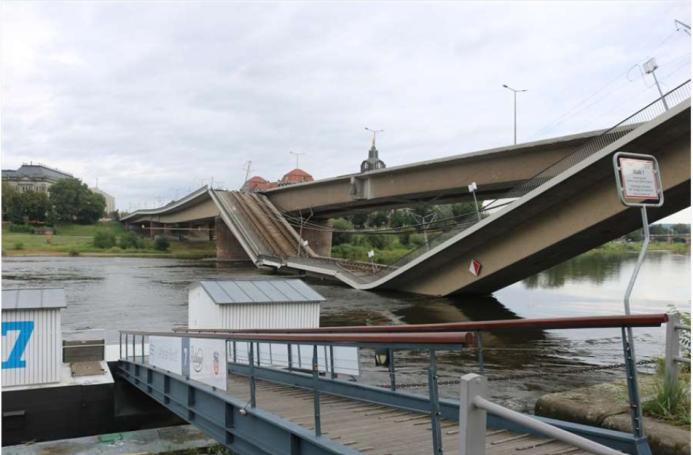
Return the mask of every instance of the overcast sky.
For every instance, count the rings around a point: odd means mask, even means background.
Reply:
[[[512,143],[512,94],[501,87],[503,83],[529,91],[518,96],[519,142],[610,126],[656,98],[656,89],[635,65],[656,56],[663,88],[669,90],[690,77],[690,36],[675,29],[674,19],[690,22],[690,2],[441,2],[326,3],[130,2],[3,2],[1,8],[1,100],[2,168],[16,168],[24,162],[40,162],[64,170],[114,195],[120,210],[152,207],[178,197],[214,179],[215,186],[237,189],[245,177],[244,163],[252,159],[252,173],[275,181],[296,164],[290,150],[303,153],[300,165],[318,179],[356,171],[367,154],[370,139],[364,126],[386,130],[377,140],[381,158],[390,166],[504,145]]]

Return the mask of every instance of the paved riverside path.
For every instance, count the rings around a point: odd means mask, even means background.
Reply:
[[[355,450],[370,454],[384,455],[407,454],[429,454],[433,453],[430,415],[423,413],[418,413],[321,393],[321,427],[323,436]],[[256,403],[258,407],[314,431],[313,394],[310,390],[258,380],[256,384]],[[488,429],[486,441],[486,455],[578,455],[590,453],[569,445],[550,439],[523,434],[513,433],[507,430],[494,430]],[[442,419],[441,424],[444,454],[457,455],[459,446],[458,422]],[[236,375],[229,375],[228,393],[240,399],[250,401],[248,378]]]

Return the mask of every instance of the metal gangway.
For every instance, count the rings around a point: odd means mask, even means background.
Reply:
[[[657,327],[669,321],[666,314],[488,321],[436,324],[230,331],[177,329],[169,332],[123,331],[120,335],[120,359],[116,369],[117,375],[237,454],[443,454],[479,455],[484,454],[554,455],[591,453],[607,455],[622,453],[649,455],[650,449],[642,430],[642,417],[637,389],[637,368],[625,330],[631,327]],[[600,329],[621,328],[633,427],[632,434],[514,412],[488,399],[481,332],[565,329]],[[382,361],[386,358],[390,385],[382,387],[361,383],[338,371],[334,357],[337,350],[345,347],[372,350]],[[477,371],[460,377],[460,401],[439,398],[437,359],[446,352],[467,351],[475,354]],[[191,343],[210,342],[223,343],[226,373],[223,384],[210,384],[194,379],[197,358]],[[397,369],[404,369],[407,356],[414,353],[427,355],[427,395],[411,393],[398,386]],[[182,356],[188,367],[176,372],[152,364],[146,347],[156,338],[166,340],[169,357],[175,362]],[[281,361],[271,360],[276,347],[288,356]],[[304,360],[294,358],[304,352]],[[312,354],[305,359],[306,350]]]

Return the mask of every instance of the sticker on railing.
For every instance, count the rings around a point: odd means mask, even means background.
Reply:
[[[174,337],[149,336],[149,363],[158,368],[169,371],[176,374],[183,375],[184,353],[182,347],[182,339]]]
[[[227,389],[227,371],[225,362],[227,357],[226,348],[226,341],[222,339],[205,339],[191,338],[189,350],[190,379],[192,379],[223,390]]]

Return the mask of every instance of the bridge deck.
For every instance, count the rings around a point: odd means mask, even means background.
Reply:
[[[370,454],[432,454],[432,439],[430,418],[428,414],[411,412],[322,393],[321,398],[321,425],[323,436],[358,451]],[[313,393],[304,389],[262,381],[256,381],[256,398],[258,407],[291,421],[308,429],[314,430]],[[490,455],[514,454],[519,455],[579,455],[589,453],[552,439],[514,433],[507,430],[488,430],[487,434],[486,453]],[[444,454],[457,454],[459,446],[458,423],[443,419],[441,423]],[[238,398],[249,400],[249,385],[246,376],[229,375],[228,393]]]

